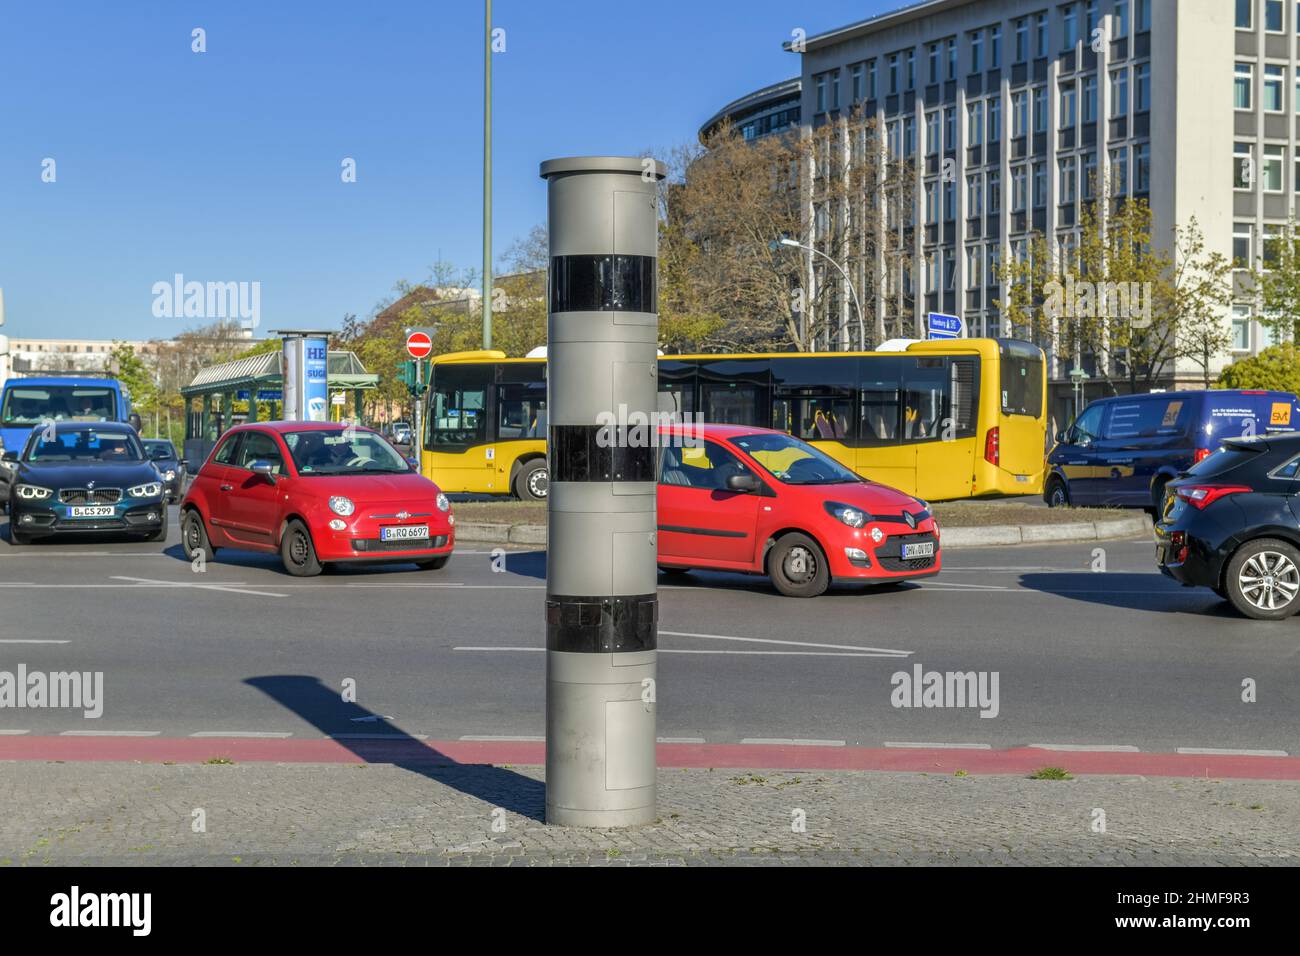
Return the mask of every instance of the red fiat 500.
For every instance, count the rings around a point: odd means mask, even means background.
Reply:
[[[744,425],[671,425],[660,429],[660,469],[658,489],[658,559],[661,570],[675,573],[695,568],[767,574],[781,594],[799,597],[817,597],[833,582],[879,584],[932,576],[940,571],[939,527],[926,503],[887,486],[865,480],[815,448],[784,433]]]
[[[187,555],[201,553],[209,560],[223,547],[279,553],[288,572],[299,577],[319,574],[324,563],[344,561],[405,562],[436,570],[446,565],[453,547],[454,520],[448,500],[434,483],[421,476],[385,439],[370,429],[331,423],[275,422],[241,425],[226,432],[196,476],[181,503],[182,542]]]

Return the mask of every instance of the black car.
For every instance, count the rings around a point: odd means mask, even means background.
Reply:
[[[14,476],[9,488],[10,545],[24,545],[35,539],[66,533],[98,532],[141,535],[148,540],[163,540],[167,532],[167,514],[162,476],[148,459],[136,431],[123,423],[60,423],[34,429],[21,453],[7,452],[3,455]]]
[[[147,456],[152,461],[162,477],[168,503],[175,503],[183,495],[188,462],[180,458],[172,442],[164,439],[141,439]]]
[[[1300,611],[1300,431],[1225,441],[1218,450],[1169,483],[1156,527],[1157,559],[1161,571],[1185,585],[1209,587],[1251,619],[1278,620]]]

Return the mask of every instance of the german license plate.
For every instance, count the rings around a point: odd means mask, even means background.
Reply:
[[[381,541],[429,539],[429,527],[425,525],[417,525],[415,526],[393,526],[381,527]]]
[[[96,518],[113,517],[115,513],[114,506],[70,506],[69,511],[69,516],[73,518]]]
[[[908,559],[928,557],[933,557],[935,545],[934,542],[923,542],[921,543],[903,544],[902,551],[902,559]]]

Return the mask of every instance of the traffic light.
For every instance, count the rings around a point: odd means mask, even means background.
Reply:
[[[427,377],[417,386],[417,360],[409,360],[398,363],[398,370],[399,378],[406,386],[411,395],[422,395],[427,389]]]

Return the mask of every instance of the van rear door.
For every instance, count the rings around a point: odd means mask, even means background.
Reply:
[[[1291,393],[1258,390],[1212,390],[1207,392],[1200,436],[1195,443],[1197,448],[1213,451],[1225,440],[1244,436],[1249,437],[1270,432],[1286,432],[1300,429],[1300,400]]]

